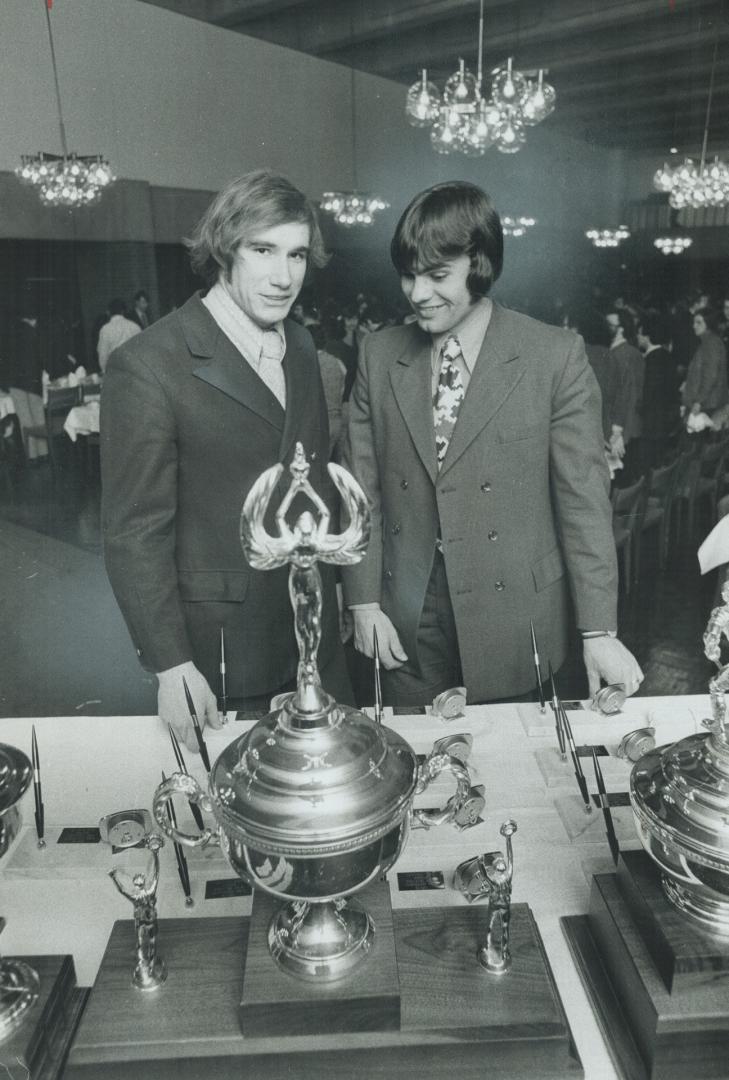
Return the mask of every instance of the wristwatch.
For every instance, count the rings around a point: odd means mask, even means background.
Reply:
[[[579,631],[582,639],[590,639],[604,637],[617,638],[617,630],[590,630],[588,631]]]

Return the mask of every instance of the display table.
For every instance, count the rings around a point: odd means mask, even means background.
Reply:
[[[396,866],[389,873],[393,912],[469,905],[452,886],[453,869],[463,859],[504,846],[498,827],[508,818],[515,819],[513,903],[531,906],[587,1079],[604,1080],[617,1076],[575,966],[558,919],[587,912],[593,874],[614,871],[600,813],[583,814],[571,766],[560,764],[551,713],[541,718],[535,705],[470,707],[464,719],[447,722],[428,716],[395,716],[385,709],[385,722],[400,732],[418,753],[427,753],[436,738],[466,730],[475,737],[469,765],[473,784],[484,785],[486,802],[480,823],[459,833],[451,827],[413,832]],[[24,828],[0,864],[3,914],[8,921],[1,944],[4,955],[73,954],[79,986],[92,985],[116,920],[130,919],[131,908],[105,876],[115,861],[109,848],[99,843],[57,843],[64,826],[95,826],[103,814],[150,805],[163,768],[168,775],[176,769],[169,738],[155,717],[85,717],[3,720],[2,740],[30,753],[31,723],[35,723],[41,758],[48,847],[39,852],[35,844],[32,791],[23,800]],[[614,756],[617,745],[624,733],[652,723],[659,745],[700,729],[701,719],[709,713],[708,697],[631,699],[620,716],[605,718],[587,711],[570,711],[576,742],[605,747],[601,762],[608,793],[626,793],[630,764]],[[176,956],[184,954],[184,919],[244,917],[251,913],[251,896],[205,898],[207,882],[232,879],[233,874],[218,849],[188,852],[194,907],[186,909],[170,843],[162,850],[162,874],[158,895],[161,955],[165,953],[164,920],[175,920]],[[614,807],[616,832],[622,848],[638,847],[629,806]],[[211,760],[243,729],[245,722],[231,721],[224,730],[206,733]],[[421,805],[432,806],[444,802],[452,787],[444,775],[422,796]],[[408,871],[429,872],[426,889],[401,889]],[[187,768],[202,781],[203,774],[198,757],[186,751]],[[588,757],[583,762],[591,793],[597,791]],[[156,1077],[153,1061],[148,1073],[138,1072],[139,1080]],[[194,983],[196,968],[188,963],[187,978]],[[457,1069],[458,1046],[453,1046],[453,1069]]]

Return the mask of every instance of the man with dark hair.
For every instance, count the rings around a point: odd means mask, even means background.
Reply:
[[[219,726],[214,687],[219,690],[220,630],[225,632],[228,704],[233,708],[266,708],[272,695],[294,687],[298,657],[285,567],[264,573],[249,568],[239,541],[239,518],[244,499],[262,471],[278,463],[289,466],[298,440],[311,463],[310,482],[330,502],[327,413],[314,345],[307,330],[287,318],[310,264],[322,265],[325,255],[315,213],[307,198],[284,177],[259,170],[234,180],[215,198],[189,241],[192,265],[211,286],[113,353],[103,387],[101,413],[104,545],[109,577],[143,665],[158,674],[158,713],[182,734],[190,750],[196,747],[183,687],[185,677],[201,720]],[[323,685],[341,701],[352,700],[339,635],[333,572],[324,566],[324,615],[319,659]],[[269,527],[287,484],[278,487],[267,520]]]
[[[567,650],[568,585],[583,641],[590,692],[597,690],[601,677],[635,691],[642,677],[636,661],[616,638],[616,563],[601,426],[599,391],[578,336],[502,308],[487,296],[503,265],[502,224],[485,193],[471,184],[452,181],[418,194],[400,218],[391,247],[392,258],[417,322],[365,336],[352,398],[345,462],[361,482],[372,503],[372,538],[364,560],[344,574],[345,595],[354,617],[356,648],[372,656],[373,629],[377,629],[387,703],[399,706],[428,704],[438,692],[464,681],[473,702],[518,698],[533,690],[535,679],[528,624],[533,619],[543,654],[558,669]]]
[[[146,292],[142,288],[134,294],[130,316],[138,325],[142,330],[146,329],[150,326],[149,309],[149,298]]]

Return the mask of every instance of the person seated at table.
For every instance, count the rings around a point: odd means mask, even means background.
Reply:
[[[139,325],[126,316],[126,305],[124,300],[120,298],[115,298],[110,301],[108,308],[110,315],[109,321],[102,326],[99,332],[98,349],[98,360],[101,373],[105,372],[110,355],[117,348],[133,337],[141,332]]]
[[[183,687],[185,677],[201,724],[220,725],[214,688],[219,689],[220,631],[225,631],[228,703],[231,708],[266,709],[272,696],[295,686],[298,658],[286,568],[253,571],[244,558],[239,537],[240,508],[261,472],[277,464],[290,465],[297,442],[302,443],[310,463],[310,484],[333,507],[333,487],[325,469],[329,448],[327,413],[315,348],[308,330],[287,317],[310,266],[322,266],[327,258],[315,212],[311,202],[284,177],[262,169],[237,178],[216,196],[194,231],[190,244],[192,266],[210,286],[114,352],[108,365],[101,398],[102,527],[107,570],[142,664],[157,674],[159,716],[176,728],[192,751],[197,748]],[[343,703],[353,700],[340,639],[333,567],[322,566],[324,597],[319,665],[323,687]],[[273,516],[291,477],[285,474],[273,497],[267,527],[275,531]],[[296,502],[291,518],[310,507]]]

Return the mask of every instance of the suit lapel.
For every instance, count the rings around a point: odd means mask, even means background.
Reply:
[[[403,352],[391,367],[390,379],[394,397],[423,465],[434,483],[437,477],[436,454],[432,397],[431,338],[413,326],[413,334]]]
[[[441,476],[456,462],[476,437],[498,412],[521,380],[526,370],[524,363],[519,360],[519,349],[515,345],[515,336],[510,326],[509,313],[498,305],[494,304],[490,321],[478,358],[473,370],[465,398],[461,406],[457,422],[440,471]]]
[[[197,295],[186,303],[181,310],[180,315],[187,343],[192,355],[202,361],[192,372],[193,376],[222,392],[259,416],[279,431],[284,429],[284,410],[269,389],[218,326]]]

